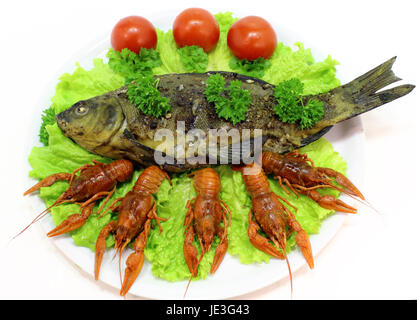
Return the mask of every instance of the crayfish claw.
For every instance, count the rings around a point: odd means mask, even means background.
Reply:
[[[84,208],[80,214],[73,214],[71,215],[58,226],[49,232],[47,234],[48,237],[53,237],[64,234],[77,229],[81,227],[87,220],[90,215],[91,215],[93,207],[94,204],[90,204],[90,205]]]
[[[109,234],[116,228],[117,224],[116,220],[112,220],[101,230],[98,237],[96,242],[95,253],[95,263],[94,268],[95,280],[98,280],[102,261],[104,253],[106,249],[106,239]]]
[[[330,168],[320,167],[319,166],[318,170],[326,175],[335,179],[338,184],[342,186],[345,190],[344,192],[354,196],[358,197],[363,200],[365,200],[364,196],[363,195],[359,190],[347,177],[340,173]]]
[[[126,265],[125,274],[120,292],[120,295],[123,296],[128,292],[140,273],[144,263],[145,257],[144,252],[146,245],[150,229],[150,220],[148,219],[145,223],[144,229],[138,236],[135,241],[133,246],[134,252],[130,254],[126,261]]]
[[[314,190],[309,190],[304,193],[308,196],[318,204],[325,209],[334,210],[347,213],[357,213],[357,209],[347,204],[333,196],[328,194],[326,195],[321,195],[318,191]]]
[[[67,173],[58,173],[49,176],[40,181],[35,185],[24,192],[24,196],[25,196],[39,190],[43,187],[48,187],[55,183],[56,181],[61,180],[70,181],[71,177],[71,174]]]
[[[304,230],[301,230],[297,232],[296,238],[296,242],[309,266],[311,270],[312,269],[314,268],[314,260],[312,252],[311,246],[308,235]]]
[[[220,236],[221,240],[217,247],[215,251],[215,254],[210,272],[212,274],[214,274],[217,270],[221,263],[227,251],[228,247],[228,240],[226,236],[223,236],[224,230],[223,231],[219,233],[219,238]]]
[[[285,255],[282,253],[275,247],[269,242],[267,238],[263,236],[258,233],[259,227],[256,223],[252,221],[251,216],[251,211],[249,214],[249,221],[248,236],[250,241],[254,247],[263,252],[269,255],[279,259],[285,259]]]
[[[145,257],[144,255],[144,251],[142,250],[138,250],[129,255],[128,260],[127,258],[126,265],[125,274],[122,286],[120,291],[120,295],[123,296],[127,293],[135,281],[139,274],[143,266]]]
[[[193,277],[197,275],[197,268],[198,262],[197,255],[198,253],[196,248],[193,244],[194,235],[195,235],[193,228],[189,228],[187,232],[186,233],[183,248],[184,257],[189,270]]]

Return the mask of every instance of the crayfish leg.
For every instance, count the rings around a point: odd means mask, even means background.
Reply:
[[[69,173],[58,173],[49,176],[45,178],[32,187],[26,191],[24,192],[24,196],[39,190],[40,188],[45,187],[51,186],[53,184],[57,181],[70,181],[72,175]]]
[[[297,158],[301,160],[306,162],[310,162],[311,166],[314,167],[314,162],[309,158],[307,154],[303,154],[301,153],[297,150],[293,150],[285,155],[287,157],[292,157],[297,159]]]
[[[86,164],[76,169],[72,172],[71,177],[69,181],[70,185],[71,184],[74,178],[76,173],[90,167],[91,167],[95,166],[90,164]],[[95,160],[93,160],[93,161],[96,165]]]
[[[92,203],[94,203],[100,199],[101,199],[106,196],[113,195],[111,194],[115,191],[115,187],[114,190],[109,192],[108,191],[104,191],[97,193],[89,199],[83,203],[82,202],[81,207],[85,207]]]
[[[116,206],[117,203],[122,201],[124,199],[122,198],[118,198],[114,200],[107,209],[100,214],[99,217],[101,217],[103,216],[109,211],[117,212],[119,207],[120,206]],[[97,210],[97,214],[99,214],[100,210],[100,208],[98,212]]]
[[[151,220],[149,218],[145,223],[144,229],[138,236],[135,241],[133,246],[134,252],[130,254],[126,261],[126,265],[125,274],[120,292],[120,295],[123,296],[127,293],[140,273],[144,263],[145,258],[144,253],[150,229],[150,224]]]
[[[96,213],[96,214],[101,216],[101,214],[100,214],[102,210],[116,190],[116,186],[114,186],[114,187],[108,194],[100,206],[97,212]]]
[[[163,221],[163,222],[168,220],[169,219],[159,217],[157,214],[156,209],[156,204],[155,202],[151,210],[148,215],[148,218],[153,219],[155,219],[161,232],[163,231],[162,227],[159,221],[159,220]]]

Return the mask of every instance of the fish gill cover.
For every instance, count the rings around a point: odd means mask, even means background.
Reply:
[[[165,179],[156,195],[158,216],[170,219],[161,223],[163,230],[162,234],[157,227],[151,230],[145,252],[146,258],[152,262],[152,271],[155,276],[171,281],[178,281],[190,278],[190,273],[183,257],[184,219],[186,212],[185,203],[196,195],[191,179],[185,173],[172,176],[172,187]],[[276,50],[270,59],[271,65],[264,73],[263,80],[275,84],[293,78],[299,78],[304,83],[304,94],[314,94],[327,91],[341,85],[335,75],[337,62],[329,56],[322,62],[315,62],[310,50],[304,48],[301,43],[296,43],[296,51],[282,43],[278,43]],[[244,264],[269,261],[270,257],[252,246],[247,235],[248,223],[248,213],[251,206],[250,198],[246,191],[240,173],[231,170],[229,166],[218,166],[216,169],[220,176],[222,187],[220,198],[228,204],[232,213],[232,222],[228,232],[229,242],[228,253],[236,257]],[[125,84],[125,78],[116,73],[101,59],[96,58],[92,69],[87,71],[78,64],[74,73],[62,75],[52,99],[52,106],[57,113],[67,109],[79,100],[86,99],[117,89]],[[90,153],[77,145],[63,134],[56,124],[45,126],[49,136],[49,145],[44,147],[34,147],[29,157],[29,161],[33,169],[28,175],[39,180],[58,172],[70,172],[83,165],[92,161],[110,162],[111,160]],[[268,179],[274,192],[289,199],[298,209],[296,216],[298,221],[308,234],[318,233],[323,219],[334,212],[323,208],[306,196],[287,195],[275,180]],[[227,46],[227,32],[233,22],[237,20],[228,12],[215,15],[220,27],[220,39],[215,49],[209,53],[207,71],[231,71],[229,64],[233,57]],[[162,64],[153,69],[154,74],[177,73],[187,72],[183,66],[171,30],[167,32],[158,30],[158,49]],[[329,167],[345,174],[347,166],[344,161],[326,140],[323,138],[299,150],[308,154],[317,166]],[[88,247],[93,251],[100,229],[112,219],[117,219],[117,213],[109,212],[100,218],[93,214],[81,228],[70,233],[75,245]],[[68,182],[58,182],[51,186],[40,190],[40,196],[47,206],[53,203],[68,186]],[[64,204],[52,209],[51,214],[55,224],[59,224],[70,215],[81,210],[77,204]],[[201,262],[196,280],[205,278],[209,273],[218,239],[214,246]],[[141,171],[136,171],[130,181],[120,184],[108,204],[127,193],[133,186]],[[295,238],[294,233],[287,241],[287,252],[295,247]],[[107,239],[107,246],[111,247],[114,243],[112,236]],[[333,189],[324,192],[338,195]],[[95,205],[96,210],[101,203]]]

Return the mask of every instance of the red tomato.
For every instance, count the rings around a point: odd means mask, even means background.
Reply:
[[[114,50],[119,51],[126,48],[134,52],[139,53],[141,48],[154,49],[156,48],[157,40],[157,36],[156,31],[154,27],[151,22],[144,18],[139,16],[129,16],[122,19],[117,23],[113,29],[111,36],[111,43]]]
[[[190,8],[181,12],[176,18],[173,25],[173,36],[178,47],[197,45],[203,48],[206,53],[210,52],[216,45],[218,41],[220,33],[217,21],[213,15],[205,9],[197,8]]]
[[[261,57],[269,59],[275,50],[277,43],[277,38],[275,32],[270,24],[263,18],[256,16],[247,16],[236,21],[231,27],[228,32],[227,39],[228,47],[238,59],[254,60]]]

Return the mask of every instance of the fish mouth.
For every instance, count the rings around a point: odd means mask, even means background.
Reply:
[[[67,113],[64,111],[55,116],[55,119],[57,123],[59,128],[64,132],[66,132],[66,129],[70,120],[69,119]]]

